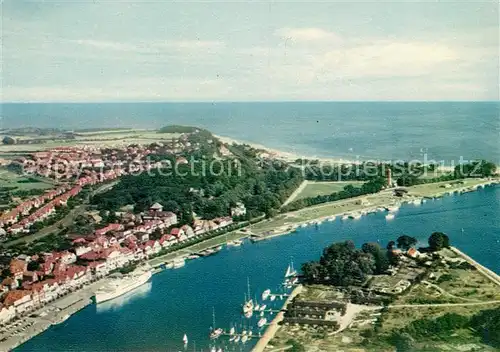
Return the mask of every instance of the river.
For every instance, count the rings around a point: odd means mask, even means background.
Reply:
[[[292,256],[297,267],[303,262],[318,258],[323,248],[333,242],[351,239],[358,245],[370,241],[377,241],[382,245],[402,234],[416,236],[423,246],[432,231],[443,231],[450,236],[452,244],[495,272],[500,273],[500,186],[491,186],[474,192],[431,200],[419,206],[407,204],[401,208],[393,221],[387,221],[382,214],[372,214],[356,220],[325,222],[318,227],[301,228],[297,233],[253,244],[247,241],[241,248],[225,248],[217,255],[188,262],[185,267],[175,270],[167,270],[154,275],[150,283],[120,298],[98,306],[90,305],[61,324],[53,327],[22,345],[14,351],[90,351],[178,351],[183,349],[182,338],[185,332],[189,338],[188,350],[207,351],[210,343],[208,337],[209,329],[212,324],[212,309],[215,310],[216,325],[226,328],[231,324],[239,325],[250,321],[241,318],[240,313],[248,276],[252,293],[258,296],[266,288],[276,289]],[[225,350],[248,351],[253,343],[225,346]],[[252,318],[253,330],[257,334],[256,318]],[[276,300],[274,305],[279,306],[282,301]]]

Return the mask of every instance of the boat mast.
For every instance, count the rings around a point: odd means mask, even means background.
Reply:
[[[248,300],[251,300],[250,287],[249,277],[247,277],[247,288]]]
[[[215,322],[215,309],[213,306],[213,329],[215,330],[216,329]]]

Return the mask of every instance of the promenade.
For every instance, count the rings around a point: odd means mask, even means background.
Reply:
[[[68,294],[19,319],[13,321],[0,329],[0,351],[9,351],[48,329],[52,325],[61,323],[71,315],[82,309],[93,302],[91,298],[96,290],[104,284],[106,280],[99,280],[77,291]]]

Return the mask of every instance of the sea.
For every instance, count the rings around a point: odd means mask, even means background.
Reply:
[[[324,102],[178,103],[79,103],[0,104],[0,129],[31,126],[40,127],[54,127],[70,130],[84,128],[111,128],[124,127],[150,129],[172,124],[194,125],[205,128],[217,134],[248,142],[261,144],[271,148],[306,156],[341,158],[352,160],[422,160],[442,162],[448,166],[464,160],[487,159],[500,165],[500,102]]]
[[[209,329],[213,324],[213,311],[216,326],[228,329],[233,326],[240,330],[252,330],[255,336],[259,331],[256,324],[258,318],[246,319],[241,316],[241,307],[249,279],[251,295],[259,300],[262,293],[266,288],[278,293],[286,269],[292,259],[296,267],[305,262],[319,258],[323,248],[334,242],[351,240],[359,246],[366,242],[377,242],[383,246],[405,233],[419,239],[419,245],[425,245],[430,234],[435,231],[443,231],[449,235],[452,244],[495,272],[500,272],[500,186],[489,186],[474,192],[446,196],[418,205],[405,205],[400,208],[394,220],[387,221],[383,213],[371,214],[355,220],[324,222],[320,225],[301,228],[295,233],[256,243],[246,242],[240,247],[225,248],[214,256],[188,261],[185,267],[173,270],[166,270],[154,275],[149,283],[119,298],[103,304],[88,306],[61,324],[54,326],[14,350],[18,352],[86,351],[90,352],[113,351],[209,351],[211,347],[221,348],[225,351],[249,351],[256,341],[252,340],[244,345],[231,343],[224,337],[213,343],[208,338]],[[278,299],[273,303],[266,301],[269,306],[279,307],[283,302]],[[185,348],[182,341],[184,334],[188,335],[189,343]],[[268,313],[269,320],[274,317]]]

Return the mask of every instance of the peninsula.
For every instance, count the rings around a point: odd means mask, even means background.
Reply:
[[[277,316],[253,351],[264,351],[266,346],[270,349],[303,351],[322,350],[362,351],[385,350],[409,351],[414,350],[476,350],[493,351],[500,347],[500,339],[496,332],[500,331],[500,277],[484,268],[457,249],[450,246],[448,235],[437,232],[429,236],[429,246],[416,249],[417,240],[409,236],[401,236],[395,241],[389,242],[386,249],[375,243],[366,243],[358,251],[351,242],[336,243],[326,248],[320,260],[303,264],[302,269],[304,286],[299,286],[285,305],[281,315]]]

